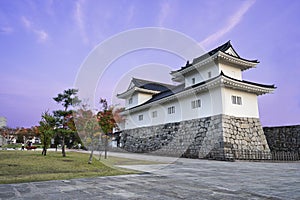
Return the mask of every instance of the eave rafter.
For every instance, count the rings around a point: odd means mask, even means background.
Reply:
[[[258,63],[258,61],[249,61],[244,59],[238,58],[234,56],[221,52],[218,52],[218,57],[219,59],[223,59],[229,62],[234,63],[239,65],[242,70],[245,70],[251,68],[256,67],[256,66]]]
[[[265,93],[270,93],[274,92],[275,88],[275,87],[260,86],[252,84],[246,83],[241,82],[230,79],[226,77],[222,77],[221,83],[222,81],[222,86],[223,86],[234,89],[248,92],[257,94],[258,95],[267,94]]]

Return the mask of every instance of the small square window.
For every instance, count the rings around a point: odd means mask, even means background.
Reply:
[[[168,114],[172,114],[175,113],[175,106],[170,106],[172,107],[168,107]]]
[[[208,74],[208,78],[211,78],[211,71],[209,71]]]
[[[157,111],[153,111],[152,114],[152,118],[156,118],[157,116]]]
[[[242,98],[239,96],[233,96],[235,95],[231,96],[232,102],[232,104],[242,105]]]
[[[195,78],[192,78],[192,84],[195,84]]]
[[[133,100],[131,97],[128,102],[130,104],[132,104]]]
[[[242,98],[238,96],[237,99],[237,103],[238,105],[242,105]]]
[[[142,121],[143,119],[143,115],[139,115],[138,117],[139,121]]]
[[[237,100],[236,101],[236,96],[232,96],[232,104],[236,104]]]
[[[192,109],[199,108],[201,107],[201,100],[199,99],[192,101],[191,104]]]

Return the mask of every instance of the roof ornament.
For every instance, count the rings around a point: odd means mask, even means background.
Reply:
[[[187,60],[185,67],[188,67],[192,65],[192,64],[189,63],[189,60]]]

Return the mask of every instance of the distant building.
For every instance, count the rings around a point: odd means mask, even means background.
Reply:
[[[5,117],[0,117],[0,128],[7,126],[7,121]]]
[[[0,128],[7,126],[7,121],[5,117],[0,117]],[[0,146],[2,146],[4,144],[5,140],[1,134],[0,136]]]

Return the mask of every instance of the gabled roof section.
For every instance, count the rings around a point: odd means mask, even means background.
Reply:
[[[120,94],[117,94],[117,97],[120,98],[126,98],[131,95],[135,92],[138,92],[151,94],[155,94],[168,90],[172,89],[176,86],[172,85],[163,83],[152,81],[141,79],[136,78],[132,78],[132,79],[127,90],[124,92]]]
[[[160,91],[164,91],[170,89],[174,87],[174,85],[167,84],[153,81],[146,80],[142,79],[132,78],[132,82],[136,87],[149,90]]]
[[[238,53],[236,52],[231,43],[230,40],[229,41],[218,47],[204,54],[197,58],[193,59],[193,62],[191,63],[190,64],[188,60],[186,64],[186,65],[182,67],[178,70],[170,72],[173,73],[180,72],[196,64],[209,58],[215,57],[213,56],[218,54],[217,53],[221,52],[230,57],[232,57],[236,59],[240,59],[240,60],[256,64],[260,62],[257,60],[250,60],[240,57]]]

